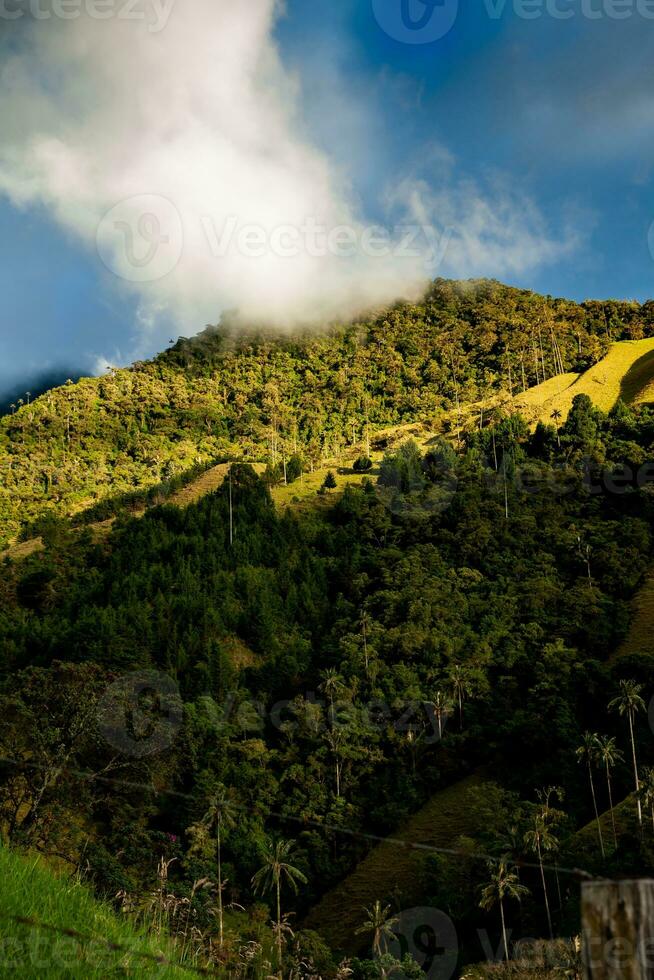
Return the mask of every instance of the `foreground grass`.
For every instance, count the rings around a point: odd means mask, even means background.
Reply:
[[[117,916],[109,906],[95,900],[85,887],[56,876],[35,857],[25,857],[0,846],[0,976],[27,978],[91,978],[130,977],[187,978],[195,975],[187,970],[158,963],[135,954],[140,953],[172,960],[177,959],[170,943],[161,943]],[[16,918],[32,920],[54,928],[48,929],[17,923]],[[73,931],[87,938],[66,934],[65,930]],[[110,949],[108,943],[125,948],[120,950]]]
[[[580,943],[579,939],[559,939],[552,941],[536,941],[531,944],[525,944],[510,963],[489,963],[468,967],[462,975],[461,980],[558,980],[567,977],[571,980],[579,980],[581,974]]]

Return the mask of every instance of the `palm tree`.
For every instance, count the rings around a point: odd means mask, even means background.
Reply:
[[[479,905],[483,909],[489,911],[498,903],[500,907],[501,922],[505,961],[509,960],[504,908],[504,898],[520,901],[530,892],[525,886],[521,885],[515,871],[503,859],[495,866],[494,862],[489,862],[488,866],[491,872],[491,877],[489,882],[483,889]]]
[[[321,677],[321,683],[319,686],[319,691],[327,696],[330,702],[331,716],[330,720],[333,721],[334,707],[334,701],[345,689],[345,682],[341,674],[334,668],[330,668],[322,672]]]
[[[563,802],[565,794],[563,788],[551,785],[537,790],[537,796],[541,804],[541,811],[544,821],[549,824],[556,824],[566,817],[562,811],[552,807],[550,802],[553,796],[560,802]],[[562,900],[557,855],[560,849],[560,843],[555,837],[551,836],[551,841],[554,846],[550,848],[554,853],[554,867],[559,903],[559,912],[562,908]]]
[[[295,859],[294,850],[295,841],[278,840],[274,842],[268,838],[265,845],[263,853],[263,865],[253,876],[252,883],[256,892],[268,892],[275,890],[277,919],[276,928],[277,955],[279,976],[282,980],[282,927],[281,904],[281,890],[283,883],[287,883],[295,893],[298,888],[298,883],[307,883],[307,877],[291,863]]]
[[[608,704],[609,711],[617,710],[620,715],[627,715],[629,726],[636,793],[636,799],[639,825],[642,829],[642,811],[640,797],[639,775],[638,771],[634,733],[634,720],[636,712],[645,709],[645,704],[640,694],[643,687],[632,680],[621,680],[619,685],[620,691],[619,695]]]
[[[217,849],[219,940],[220,947],[223,948],[223,899],[222,858],[221,850],[222,846],[222,830],[235,826],[238,810],[233,795],[223,784],[219,784],[215,792],[209,801],[209,805],[202,821],[209,831],[215,829]]]
[[[382,943],[385,946],[387,940],[394,936],[393,927],[398,921],[397,916],[391,916],[391,909],[390,905],[383,907],[378,899],[372,907],[362,909],[366,914],[367,918],[363,925],[356,929],[356,934],[373,933],[373,950],[376,957],[380,959],[386,949],[382,949]]]
[[[597,734],[584,733],[582,744],[576,751],[578,762],[586,764],[589,778],[590,785],[601,850],[602,858],[605,858],[605,852],[602,832],[596,798],[593,776],[592,767],[597,758]]]
[[[368,654],[368,638],[369,616],[365,609],[361,613],[361,624],[362,634],[364,653],[364,657],[366,676],[368,676],[369,659]]]
[[[334,757],[335,787],[336,797],[340,799],[341,793],[341,778],[343,761],[341,753],[341,748],[344,742],[344,732],[342,728],[335,727],[327,730],[324,736],[326,742]]]
[[[645,806],[650,808],[653,828],[654,830],[654,768],[647,768],[643,771],[641,791],[642,799]]]
[[[466,697],[472,694],[473,688],[469,674],[464,667],[458,664],[454,664],[448,671],[448,679],[450,683],[454,700],[458,703],[460,726],[461,731],[463,728],[463,703]]]
[[[559,423],[562,417],[562,413],[558,409],[554,409],[550,416],[554,421],[556,430],[557,438],[557,442],[560,449],[560,440]]]
[[[437,720],[439,740],[442,739],[443,729],[443,724],[446,720],[452,708],[452,701],[443,694],[442,690],[437,690],[434,700],[430,703],[434,710],[434,714]]]
[[[624,759],[622,752],[617,748],[615,738],[607,736],[597,736],[597,758],[605,765],[606,776],[614,842],[616,850],[618,846],[611,783],[610,771],[613,767]]]
[[[547,809],[541,809],[534,816],[532,826],[524,835],[524,843],[537,855],[539,864],[550,936],[553,940],[553,933],[550,907],[543,862],[543,852],[557,850],[559,842],[547,825]]]

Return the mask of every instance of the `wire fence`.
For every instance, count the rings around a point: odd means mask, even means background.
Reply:
[[[476,859],[498,864],[506,860],[505,856],[492,855],[482,851],[474,852],[460,848],[439,846],[431,843],[423,843],[391,835],[377,835],[337,824],[274,810],[268,810],[269,816],[282,822],[295,824],[301,827],[310,827],[375,844],[387,844],[410,850]],[[81,780],[146,792],[154,796],[167,796],[197,803],[198,796],[170,788],[157,788],[151,784],[100,775],[92,772],[63,767],[58,772]],[[546,870],[567,875],[579,881],[590,880],[606,880],[606,876],[595,875],[587,870],[543,863],[542,867]],[[0,764],[13,765],[43,771],[49,768],[40,764],[0,755]],[[540,870],[542,864],[513,856],[509,862],[519,868]],[[249,809],[241,804],[234,804],[234,809],[247,815]]]

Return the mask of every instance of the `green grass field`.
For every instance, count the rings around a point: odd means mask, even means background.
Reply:
[[[514,401],[514,407],[534,423],[540,420],[551,424],[551,415],[556,409],[565,420],[570,410],[574,397],[579,394],[587,394],[596,406],[604,411],[609,411],[620,397],[632,405],[654,400],[654,337],[643,340],[619,342],[613,345],[606,356],[581,375],[565,374],[550,379],[517,396]]]
[[[0,845],[0,976],[54,980],[83,977],[98,980],[113,977],[130,977],[187,978],[195,975],[187,969],[170,966],[136,954],[140,953],[175,961],[176,957],[170,943],[160,943],[115,914],[111,908],[95,900],[84,886],[56,876],[35,857],[18,855]],[[16,923],[15,917],[32,920],[54,928],[46,928]],[[108,943],[120,946],[121,950],[109,948]],[[66,929],[85,937],[65,933]]]

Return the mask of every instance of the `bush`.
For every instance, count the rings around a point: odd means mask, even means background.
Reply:
[[[357,472],[365,472],[371,469],[373,465],[372,460],[367,456],[363,455],[356,460],[353,465],[353,470]]]
[[[303,471],[302,459],[295,453],[289,460],[286,467],[286,479],[288,484],[295,482],[301,475]]]

